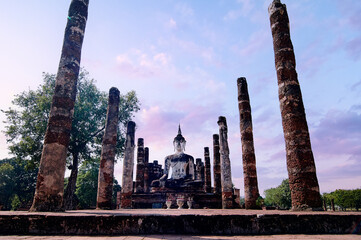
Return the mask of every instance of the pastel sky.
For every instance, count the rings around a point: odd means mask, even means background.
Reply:
[[[232,168],[233,183],[243,191],[243,177],[236,80],[240,77],[247,77],[253,117],[253,128],[260,193],[268,188],[278,186],[287,176],[285,150],[279,105],[272,39],[267,8],[272,0],[193,0],[135,1],[99,0],[90,0],[89,14],[83,47],[81,65],[87,69],[101,90],[108,91],[113,85],[123,93],[132,90],[136,91],[141,102],[141,109],[134,119],[137,125],[136,138],[142,137],[150,150],[150,160],[159,160],[162,164],[165,156],[173,153],[172,141],[176,135],[179,122],[187,142],[186,153],[203,160],[203,148],[209,146],[212,153],[212,135],[219,132],[217,122],[218,116],[225,116],[228,122],[230,153]],[[287,6],[290,21],[291,35],[296,57],[298,75],[304,101],[321,192],[328,192],[339,188],[352,189],[361,187],[361,7],[360,1],[344,0],[315,1],[311,0],[282,0]],[[23,1],[10,1],[0,0],[0,66],[1,72],[0,109],[8,109],[15,94],[35,88],[42,82],[42,72],[56,73],[59,61],[68,9],[70,1],[41,0]],[[0,133],[0,158],[9,157],[5,135]],[[115,176],[121,183],[122,160],[117,161]],[[4,114],[0,113],[0,130],[4,130]]]

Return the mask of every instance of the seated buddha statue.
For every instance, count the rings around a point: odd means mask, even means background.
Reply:
[[[178,133],[173,142],[175,153],[166,157],[165,160],[164,175],[158,180],[152,181],[152,186],[168,187],[172,188],[173,187],[178,187],[188,181],[192,181],[195,179],[194,162],[194,158],[189,155],[184,153],[185,149],[186,141],[181,132],[180,126],[179,125]]]

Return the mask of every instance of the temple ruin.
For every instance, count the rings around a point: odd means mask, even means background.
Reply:
[[[218,120],[219,134],[213,134],[213,167],[214,187],[211,186],[211,171],[209,147],[204,147],[204,161],[184,153],[186,142],[179,125],[178,132],[173,141],[175,153],[165,157],[164,169],[156,160],[149,162],[149,148],[144,147],[144,138],[138,138],[135,182],[133,178],[135,139],[135,122],[129,121],[127,127],[123,167],[122,190],[117,196],[117,208],[222,208],[227,209],[240,207],[239,200],[239,191],[233,187],[228,142],[228,130],[226,118],[221,115]],[[67,150],[72,122],[82,45],[87,17],[89,1],[72,0],[69,10],[68,21],[65,31],[62,53],[57,74],[53,99],[43,147],[33,204],[30,211],[63,211],[64,178]],[[283,129],[286,146],[287,163],[293,210],[322,210],[322,206],[315,166],[301,92],[297,76],[295,57],[289,31],[289,21],[285,5],[278,0],[274,0],[268,8],[272,33]],[[258,190],[251,115],[246,79],[241,77],[238,81],[238,97],[245,189],[245,208],[257,208],[256,201],[259,194]],[[97,205],[98,209],[111,209],[111,204],[115,148],[117,135],[119,92],[116,88],[111,88],[109,95],[109,103],[100,163]]]
[[[119,198],[121,202],[117,204],[121,208],[218,208],[240,208],[233,190],[231,179],[230,164],[229,160],[223,160],[225,167],[223,167],[223,178],[229,180],[224,182],[223,187],[220,187],[220,179],[215,180],[215,187],[211,187],[211,171],[209,147],[204,147],[204,163],[200,157],[194,161],[194,157],[185,153],[185,149],[186,141],[179,126],[177,134],[173,142],[175,153],[165,157],[164,169],[156,160],[149,162],[149,149],[144,147],[144,138],[138,138],[137,154],[136,177],[135,181],[130,177],[132,169],[128,154],[124,161],[123,176],[123,190]],[[216,141],[214,149],[219,152],[214,155],[216,164],[214,167],[216,176],[222,175],[218,170],[222,169],[220,156],[222,155]],[[224,146],[223,149],[224,154],[228,151]],[[225,144],[223,136],[222,141],[223,147]],[[222,201],[226,202],[223,207]],[[133,191],[130,186],[134,186]],[[221,134],[224,136],[223,129]],[[224,200],[221,199],[224,195]]]

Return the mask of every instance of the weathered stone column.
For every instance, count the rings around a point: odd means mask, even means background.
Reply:
[[[232,191],[231,167],[229,156],[228,138],[227,133],[228,132],[226,119],[224,116],[220,116],[218,122],[217,122],[219,126],[220,148],[220,152],[221,174],[222,196],[222,208],[224,209],[228,209],[233,208]]]
[[[81,55],[81,51],[86,23],[87,21],[89,0],[72,0],[69,8],[67,24],[65,30],[63,46],[58,71],[56,78],[55,87],[46,133],[45,132],[44,144],[39,168],[35,193],[32,206],[30,211],[64,211],[63,205],[64,179],[67,151],[69,141],[77,89],[77,81],[79,73]]]
[[[221,174],[220,161],[219,136],[218,134],[214,134],[213,137],[213,165],[214,183],[214,193],[219,194],[221,193]]]
[[[113,173],[114,175],[114,162],[116,149],[117,137],[118,124],[119,120],[118,115],[119,113],[120,93],[118,89],[114,87],[112,87],[109,92],[109,96],[107,112],[105,130],[102,142],[102,147],[98,179],[97,204],[97,209],[111,209],[112,201],[113,180],[114,180]]]
[[[205,180],[204,189],[206,193],[210,193],[212,189],[211,188],[211,168],[210,163],[209,148],[207,147],[204,148],[205,168],[204,166],[205,172]]]
[[[259,196],[256,167],[256,160],[254,151],[253,132],[251,110],[249,97],[246,79],[242,77],[237,79],[238,93],[238,102],[240,118],[240,126],[242,149],[243,168],[244,178],[245,204],[245,209],[257,209],[256,201]]]
[[[196,164],[195,173],[195,178],[196,180],[200,180],[204,182],[204,165],[201,159],[202,158],[196,158],[196,162],[195,166]]]
[[[331,199],[331,207],[332,211],[335,211],[334,199]]]
[[[293,47],[290,37],[289,22],[286,6],[278,0],[274,0],[268,8],[273,39],[275,62],[277,72],[279,97],[283,128],[286,146],[287,165],[292,202],[292,210],[322,210],[322,202],[320,197],[319,188],[313,154],[312,152],[309,134],[301,92],[296,70],[295,69],[296,65]]]
[[[122,188],[121,203],[121,208],[132,208],[132,203],[133,181],[133,173],[134,159],[135,137],[135,125],[136,125],[133,121],[129,121],[127,125],[127,129],[125,147],[123,166]]]
[[[116,203],[116,209],[120,209],[121,203],[121,191],[119,191],[117,192]]]
[[[150,191],[149,174],[149,148],[147,147],[145,147],[144,152],[145,157],[144,160],[144,191],[145,193],[149,193]]]
[[[143,193],[144,191],[144,165],[145,167],[144,160],[144,139],[142,138],[138,138],[137,157],[136,179],[135,186],[135,193]]]

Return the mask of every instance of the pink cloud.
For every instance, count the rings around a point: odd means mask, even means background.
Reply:
[[[360,85],[361,87],[361,80],[357,82],[351,86],[351,91],[352,91],[356,90]]]
[[[253,1],[249,0],[237,0],[238,3],[241,4],[241,7],[237,9],[233,10],[231,10],[225,15],[223,19],[227,21],[230,20],[235,20],[242,16],[243,17],[249,16],[251,12],[254,8],[254,4]]]
[[[177,22],[172,18],[170,18],[166,25],[167,25],[168,28],[173,29],[177,29]]]
[[[265,48],[267,40],[270,40],[270,35],[268,32],[264,31],[260,31],[253,34],[252,35],[249,40],[248,43],[245,48],[241,49],[241,54],[244,56],[246,56],[254,54],[256,52],[260,51],[260,50]]]
[[[192,56],[197,58],[201,58],[205,63],[214,65],[218,67],[223,67],[221,66],[225,65],[216,58],[214,50],[212,46],[208,46],[200,45],[194,42],[195,41],[184,40],[173,36],[173,37],[165,39],[161,39],[160,44],[164,46],[179,49],[183,51],[184,51]],[[203,30],[206,35],[210,33],[208,30]]]
[[[171,64],[171,57],[167,54],[162,52],[158,53],[154,53],[150,55],[141,51],[141,50],[134,49],[126,53],[117,55],[116,60],[116,69],[120,72],[128,77],[145,79],[149,78],[160,77],[164,77],[168,75],[173,68]]]
[[[347,111],[331,110],[321,119],[319,124],[311,130],[311,136],[313,151],[319,175],[320,186],[325,186],[324,191],[329,191],[331,186],[327,184],[330,180],[334,181],[338,179],[345,184],[338,184],[337,188],[348,188],[355,187],[351,180],[347,182],[351,185],[345,185],[346,181],[342,181],[343,180],[351,178],[360,178],[361,166],[361,148],[360,144],[361,138],[361,114],[358,113],[352,110]]]
[[[339,10],[340,8],[345,22],[349,25],[353,27],[358,30],[361,30],[361,8],[360,4],[356,1],[348,0],[338,1]]]
[[[194,10],[187,4],[183,2],[182,3],[178,3],[175,8],[176,8],[177,12],[180,13],[181,16],[186,18],[190,17],[194,15]]]
[[[358,36],[347,43],[346,48],[347,51],[353,59],[353,60],[358,61],[361,56],[361,36]]]

